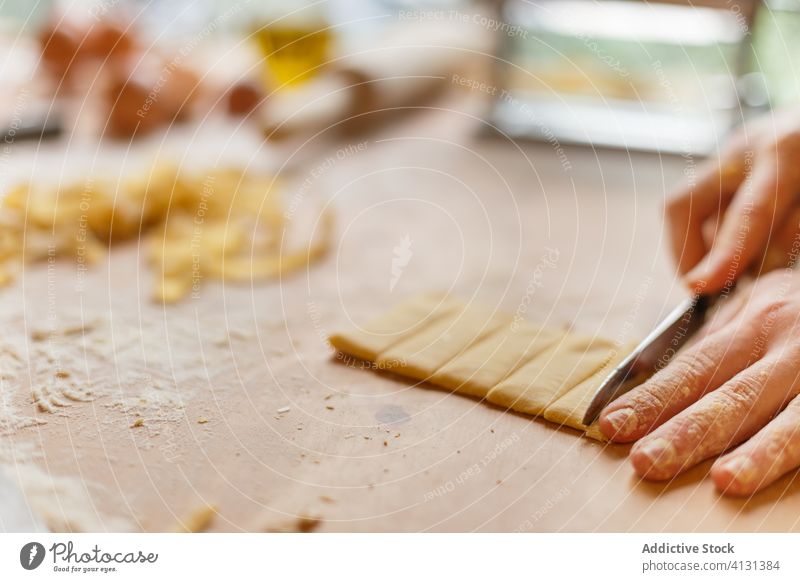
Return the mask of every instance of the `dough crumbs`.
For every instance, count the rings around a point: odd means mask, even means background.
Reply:
[[[299,516],[299,517],[281,522],[265,527],[262,531],[269,533],[310,533],[316,530],[321,524],[323,520],[318,516]]]
[[[130,426],[130,428],[138,428],[143,426],[145,421],[141,418],[137,418]]]
[[[204,417],[200,417],[199,419],[198,417],[197,423],[203,425],[201,424],[206,424],[210,421],[208,419]]]
[[[210,505],[203,505],[192,510],[185,519],[180,522],[172,531],[175,533],[200,533],[208,530],[217,513],[217,507]]]
[[[58,409],[66,406],[69,404],[53,393],[51,393],[50,388],[46,386],[44,386],[32,389],[32,398],[39,411],[52,414],[56,413]]]
[[[52,338],[63,337],[65,338],[78,335],[86,335],[94,331],[103,324],[105,320],[100,316],[85,318],[81,313],[68,313],[66,314],[59,314],[60,325],[54,326],[52,321],[48,325],[36,326],[30,331],[29,335],[32,341],[37,342],[42,342]]]
[[[171,385],[167,388],[162,388],[160,384],[150,380],[145,386],[140,388],[137,394],[124,395],[113,400],[107,407],[132,417],[139,417],[149,425],[153,426],[167,422],[174,422],[185,421],[186,417],[182,400],[184,396],[178,393],[177,387]]]

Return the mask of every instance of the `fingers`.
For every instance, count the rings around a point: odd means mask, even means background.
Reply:
[[[611,440],[617,442],[630,442],[638,439],[665,422],[710,391],[715,389],[747,367],[752,358],[752,334],[738,329],[731,330],[723,329],[702,339],[643,384],[616,400],[603,411],[599,419],[600,430]]]
[[[635,470],[643,478],[657,480],[670,479],[682,471],[705,459],[715,455],[748,438],[763,426],[784,403],[787,395],[787,382],[793,382],[794,371],[792,363],[781,365],[780,358],[772,357],[760,361],[738,374],[720,388],[710,393],[633,446],[630,457]]]
[[[784,168],[790,163],[771,154],[761,154],[752,175],[741,186],[731,202],[709,253],[685,277],[687,284],[697,292],[715,293],[732,284],[739,276],[756,258],[761,256],[766,248],[772,232],[783,219],[785,213],[792,204],[796,186],[788,180],[789,170]]]
[[[697,339],[703,338],[714,334],[736,320],[747,306],[751,298],[753,287],[752,283],[745,286],[741,285],[737,286],[735,293],[721,295],[718,302],[719,307],[707,316],[707,320],[697,334]]]
[[[758,268],[758,273],[761,274],[779,268],[791,266],[795,264],[800,253],[800,207],[795,206],[788,214],[781,227],[774,232],[762,261]]]
[[[711,476],[717,488],[723,493],[740,496],[751,495],[772,483],[786,473],[800,466],[800,397],[795,397],[787,408],[752,438],[731,453],[722,457],[715,462],[711,470]]]
[[[670,236],[673,255],[680,273],[684,274],[697,265],[708,252],[708,247],[704,234],[703,227],[707,220],[717,214],[728,202],[744,178],[744,173],[735,161],[742,153],[737,150],[726,153],[723,158],[710,164],[700,172],[697,182],[674,194],[666,205],[665,212]]]
[[[691,269],[698,264],[708,251],[703,232],[703,224],[708,215],[702,215],[693,207],[691,195],[675,199],[668,207],[666,215],[670,235],[673,257],[676,262],[676,268],[680,274],[685,274]],[[705,191],[700,196],[710,196]]]

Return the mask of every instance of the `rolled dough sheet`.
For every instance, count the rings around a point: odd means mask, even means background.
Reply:
[[[444,293],[431,292],[417,295],[396,305],[388,311],[375,318],[359,328],[330,335],[329,342],[338,351],[368,361],[375,361],[378,355],[404,339],[409,337],[449,314],[463,308],[459,301],[446,297]]]
[[[591,376],[567,392],[546,409],[543,416],[546,420],[580,430],[587,431],[589,427],[583,424],[582,419],[595,393],[603,381],[611,372],[628,354],[634,348],[626,346],[622,349],[610,360]],[[597,431],[586,432],[591,438],[596,438]]]
[[[558,330],[539,327],[523,322],[514,328],[510,325],[503,326],[450,361],[433,374],[430,380],[434,384],[471,396],[483,397],[495,386],[510,374],[564,337],[564,333]]]
[[[603,339],[580,336],[569,336],[530,361],[489,391],[486,399],[495,404],[527,414],[542,415],[546,408],[570,390],[591,376],[612,359],[616,352],[613,342]]]
[[[608,339],[574,335],[524,322],[512,330],[510,315],[500,315],[480,306],[468,305],[439,293],[428,293],[411,298],[371,321],[361,329],[332,335],[329,341],[337,350],[374,363],[376,368],[388,370],[418,380],[426,380],[461,393],[485,398],[490,402],[528,415],[539,415],[550,421],[585,431],[585,436],[598,440],[606,440],[596,424],[586,428],[581,421],[594,393],[605,377],[635,346],[627,345],[620,348]]]
[[[376,363],[379,369],[392,370],[399,374],[421,380],[427,380],[442,366],[471,346],[504,325],[509,323],[511,318],[504,315],[494,315],[490,310],[477,306],[467,306],[462,309],[449,312],[444,316],[410,337],[400,342],[378,356]]]

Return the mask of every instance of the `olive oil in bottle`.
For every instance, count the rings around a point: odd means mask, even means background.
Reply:
[[[303,82],[316,75],[328,59],[332,42],[332,34],[324,14],[313,7],[297,10],[297,2],[293,2],[285,10],[287,14],[281,14],[276,8],[261,15],[260,26],[252,33],[265,59],[266,69],[265,73],[274,84],[292,86]]]

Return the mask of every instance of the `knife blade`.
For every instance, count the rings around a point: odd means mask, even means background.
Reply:
[[[598,388],[583,418],[583,423],[588,426],[598,418],[602,410],[611,402],[640,384],[648,377],[666,365],[680,348],[703,325],[709,306],[713,303],[713,298],[705,295],[696,295],[683,301],[659,323],[653,331],[635,348],[633,352],[614,369]]]

